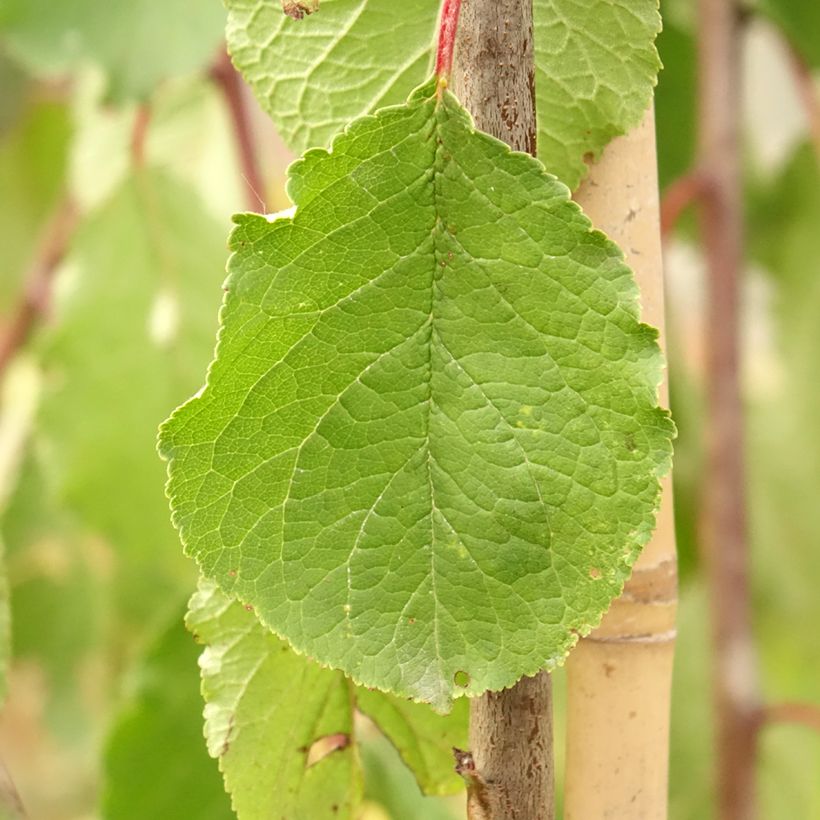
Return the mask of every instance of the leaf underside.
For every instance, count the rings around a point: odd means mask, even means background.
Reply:
[[[477,131],[452,95],[438,102],[431,82],[408,102],[354,122],[327,152],[313,149],[290,169],[289,190],[297,209],[292,217],[237,216],[218,351],[203,392],[177,410],[161,431],[160,450],[169,463],[169,497],[186,550],[224,591],[253,606],[261,621],[318,662],[343,670],[357,682],[447,708],[452,697],[497,689],[562,660],[578,636],[599,621],[652,529],[660,475],[669,465],[672,424],[655,399],[662,364],[654,330],[638,323],[636,287],[617,247],[592,228],[563,187],[538,162]]]
[[[227,42],[232,58],[273,120],[286,144],[297,153],[314,146],[325,146],[348,121],[386,105],[399,103],[430,74],[440,0],[404,0],[399,18],[394,0],[323,0],[318,13],[297,21],[282,14],[279,4],[263,0],[228,0]],[[585,156],[597,154],[614,137],[636,125],[649,104],[660,65],[654,41],[661,27],[657,0],[534,0],[533,8],[538,122],[538,156],[549,170],[574,189],[586,172]]]
[[[342,820],[353,817],[361,798],[361,773],[352,744],[339,745],[316,761],[311,758],[311,749],[317,740],[338,737],[350,738],[353,730],[353,708],[348,683],[340,673],[323,669],[288,650],[288,646],[266,631],[249,611],[222,595],[213,583],[202,581],[190,604],[186,625],[206,647],[200,660],[205,711],[205,734],[210,754],[218,759],[234,809],[239,817],[287,817],[296,820]]]
[[[424,705],[414,704],[377,691],[353,687],[341,673],[322,668],[310,660],[295,654],[238,602],[229,600],[212,582],[202,580],[191,602],[186,624],[206,646],[200,660],[206,720],[205,730],[210,754],[218,759],[237,814],[242,817],[287,817],[299,820],[356,818],[363,791],[353,718],[354,707],[370,716],[397,748],[426,793],[443,794],[463,790],[463,781],[453,771],[450,747],[467,745],[467,709],[456,709],[448,716],[437,715]]]

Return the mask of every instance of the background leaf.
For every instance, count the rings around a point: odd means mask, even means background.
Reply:
[[[56,3],[45,0],[6,0],[0,20],[0,36],[11,53],[34,73],[50,75],[61,74],[90,59],[102,66],[106,73],[110,98],[119,101],[132,98],[144,98],[161,81],[171,76],[201,69],[215,56],[222,36],[223,16],[218,2],[191,3],[187,0],[62,0]]]
[[[375,690],[356,687],[356,707],[371,719],[398,750],[406,764],[414,774],[421,789],[427,794],[452,794],[464,790],[464,780],[454,772],[452,747],[468,748],[467,734],[469,706],[467,699],[455,700],[451,712],[444,716],[437,714],[426,705],[413,703]]]
[[[263,628],[251,613],[219,592],[215,585],[203,580],[190,605],[187,626],[206,647],[201,659],[208,749],[218,759],[238,817],[286,817],[292,820],[354,820],[361,797],[361,776],[353,742],[353,705],[350,686],[341,674],[323,669],[291,652],[286,645]]]
[[[113,820],[180,820],[228,820],[234,816],[216,764],[208,756],[202,730],[202,700],[198,692],[197,646],[185,629],[180,613],[157,638],[137,669],[134,692],[118,716],[106,744],[102,815]]]
[[[586,172],[585,159],[590,155],[596,157],[610,140],[637,125],[650,103],[660,64],[654,41],[661,27],[657,0],[597,0],[590,2],[575,0],[534,0],[533,9],[536,75],[535,86],[538,123],[537,152],[548,169],[574,190]]]
[[[195,579],[192,568],[178,552],[163,491],[162,469],[152,452],[157,426],[168,406],[193,391],[211,351],[216,314],[209,308],[223,278],[224,252],[218,224],[200,210],[188,189],[159,173],[145,170],[130,178],[108,202],[87,219],[79,231],[67,261],[58,308],[59,321],[47,340],[45,355],[46,385],[41,418],[42,443],[56,476],[55,485],[59,504],[70,506],[86,525],[115,543],[121,560],[117,568],[125,608],[130,606],[132,618],[142,620],[155,605],[145,597],[146,586],[170,592]]]

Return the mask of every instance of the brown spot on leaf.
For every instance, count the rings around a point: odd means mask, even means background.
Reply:
[[[350,744],[350,736],[346,733],[337,733],[328,735],[319,738],[312,743],[307,753],[306,767],[313,766],[332,753],[347,748]]]

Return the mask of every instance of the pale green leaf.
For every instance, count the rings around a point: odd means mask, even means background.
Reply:
[[[160,450],[169,461],[171,504],[186,550],[222,588],[254,607],[261,620],[301,651],[363,683],[447,708],[452,697],[500,688],[563,659],[580,633],[593,627],[619,590],[653,525],[660,475],[668,468],[672,424],[655,399],[662,364],[654,330],[638,323],[637,289],[617,247],[592,228],[564,187],[530,158],[475,130],[452,95],[438,103],[430,83],[407,103],[355,121],[327,152],[312,150],[290,170],[293,217],[238,216],[219,346],[205,391],[178,410],[162,429]]]
[[[464,789],[464,780],[454,772],[452,747],[467,748],[468,702],[465,698],[456,701],[450,714],[444,716],[436,713],[426,705],[412,702],[374,690],[358,687],[356,691],[357,708],[373,720],[396,748],[404,761],[414,774],[421,789],[427,794],[440,795],[456,793]]]
[[[209,758],[202,732],[202,704],[197,663],[198,649],[179,617],[174,619],[153,644],[137,669],[135,690],[117,717],[105,744],[102,813],[109,820],[226,820],[234,816],[216,764]]]
[[[548,169],[574,190],[586,172],[585,156],[596,156],[610,140],[637,125],[650,102],[660,64],[654,41],[662,25],[656,0],[534,0],[534,37],[536,72],[536,107],[538,118],[538,154]]]
[[[218,2],[191,2],[186,0],[6,0],[0,22],[0,37],[15,56],[37,73],[58,74],[74,69],[84,61],[93,61],[101,65],[109,78],[109,95],[116,100],[146,97],[160,81],[173,76],[200,70],[213,60],[221,41],[224,18]]]
[[[240,818],[286,817],[290,820],[342,820],[355,818],[362,788],[358,762],[352,742],[353,708],[350,685],[340,673],[323,669],[290,651],[287,645],[263,628],[256,618],[240,604],[229,600],[211,583],[203,580],[191,603],[186,625],[206,647],[200,660],[205,701],[206,737],[211,755],[218,758],[235,810]]]
[[[331,137],[352,118],[401,100],[426,77],[431,65],[440,0],[406,0],[397,19],[395,0],[323,0],[318,13],[297,21],[284,15],[278,5],[267,0],[225,0],[229,11],[227,38],[232,57],[290,147],[296,151],[328,143]],[[614,136],[634,127],[648,106],[660,64],[653,42],[661,26],[656,0],[598,0],[592,3],[575,0],[534,0],[534,14],[539,156],[550,171],[574,188],[585,173],[584,155],[597,153]]]

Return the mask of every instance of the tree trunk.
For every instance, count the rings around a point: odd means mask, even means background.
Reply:
[[[567,769],[565,791],[565,820],[662,820],[667,817],[669,722],[677,592],[676,559],[670,478],[664,482],[662,501],[655,534],[639,558],[621,597],[614,602],[597,630],[580,641],[568,658]],[[640,286],[643,320],[661,329],[663,343],[664,310],[662,261],[653,110],[648,111],[641,125],[628,135],[613,140],[574,196],[597,228],[608,234],[623,250]],[[667,403],[666,385],[661,389],[661,402]]]
[[[552,749],[551,679],[546,671],[520,681],[514,687],[500,692],[490,692],[471,701],[470,718],[471,760],[461,768],[471,783],[468,794],[468,815],[471,820],[551,820],[554,815],[554,783]],[[535,154],[536,134],[531,0],[468,0],[461,11],[452,76],[453,92],[471,113],[478,128],[509,144],[513,149]]]

